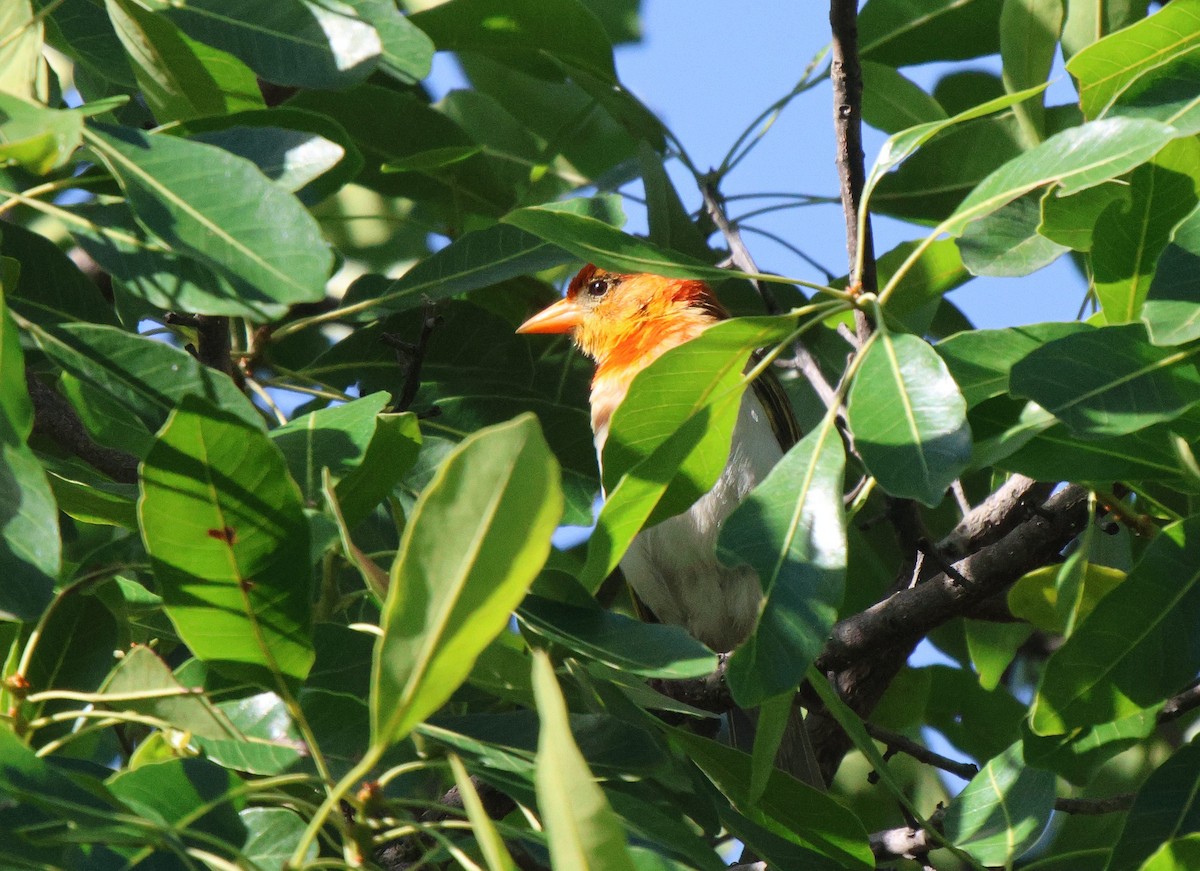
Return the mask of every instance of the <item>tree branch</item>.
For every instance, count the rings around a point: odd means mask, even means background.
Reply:
[[[26,371],[27,386],[34,408],[34,432],[59,444],[62,449],[80,458],[118,483],[132,484],[137,482],[138,458],[130,454],[100,445],[91,438],[70,402],[41,382],[32,372]]]
[[[869,735],[887,745],[890,753],[900,752],[922,762],[952,774],[964,780],[971,780],[979,771],[978,766],[973,763],[958,761],[934,752],[923,745],[905,736],[865,720],[864,725]]]

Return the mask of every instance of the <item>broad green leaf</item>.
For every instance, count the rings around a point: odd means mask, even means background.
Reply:
[[[58,110],[35,104],[3,91],[0,86],[0,164],[15,163],[38,175],[44,175],[66,164],[82,142],[83,114],[73,109]],[[0,49],[0,63],[2,63],[3,49]]]
[[[1122,203],[1122,208],[1127,208],[1130,200],[1129,188],[1122,179],[1086,189],[1070,196],[1058,197],[1053,190],[1047,190],[1041,197],[1041,221],[1036,229],[1039,234],[1053,241],[1077,251],[1089,251],[1093,246],[1094,227],[1101,214],[1114,202]]]
[[[248,833],[241,852],[257,871],[274,871],[284,866],[302,837],[306,826],[306,820],[291,809],[283,807],[247,807],[239,812],[239,816]],[[308,860],[315,859],[319,845],[312,843],[305,857]]]
[[[1176,226],[1195,209],[1200,197],[1200,144],[1194,137],[1169,143],[1152,161],[1136,169],[1129,177],[1130,203],[1113,203],[1099,217],[1095,226],[1090,260],[1095,293],[1108,324],[1126,323],[1137,319],[1152,281],[1156,265]]]
[[[35,16],[33,5],[29,0],[10,0],[0,12],[0,34],[4,34],[4,41],[0,48],[0,94],[12,95],[24,99],[34,99],[45,84],[41,74],[41,54],[43,42],[43,27],[40,16]]]
[[[1055,185],[1059,195],[1068,195],[1091,187],[1123,174],[1152,158],[1167,142],[1179,135],[1175,128],[1149,119],[1114,118],[1091,122],[1055,134],[1040,145],[1009,161],[983,180],[939,227],[952,235],[959,235],[969,222],[992,212],[1028,192],[1045,185]]]
[[[937,135],[958,125],[998,112],[1041,93],[1045,86],[1041,85],[1021,92],[1005,95],[972,107],[947,119],[921,124],[907,129],[893,135],[883,144],[866,178],[862,198],[864,204],[870,200],[872,191],[883,177],[894,170]]]
[[[0,230],[0,255],[17,260],[21,267],[15,283],[6,279],[4,290],[8,306],[23,316],[40,324],[47,325],[65,321],[84,321],[96,324],[116,324],[116,318],[111,306],[102,296],[99,290],[55,244],[45,237],[14,224],[4,223]]]
[[[425,78],[430,72],[435,47],[428,36],[399,11],[392,0],[346,0],[348,6],[353,7],[359,17],[371,25],[377,33],[382,45],[380,67],[399,81],[410,84]]]
[[[1042,219],[1041,202],[1043,198],[1038,192],[1030,192],[991,213],[968,224],[957,241],[966,268],[976,275],[1007,276],[1024,276],[1048,265],[1070,249],[1041,235],[1038,230]]]
[[[748,754],[677,728],[670,731],[671,741],[683,751],[738,811],[775,834],[810,851],[807,857],[814,868],[833,868],[872,869],[874,864],[862,824],[856,816],[828,795],[778,770],[772,772],[765,790],[757,802],[750,801],[751,758]],[[823,861],[826,857],[839,864],[827,866]]]
[[[516,227],[498,224],[465,234],[419,263],[389,285],[370,302],[381,311],[398,311],[421,305],[424,299],[437,300],[493,285],[512,278],[537,272],[570,262],[574,255]]]
[[[1162,843],[1200,832],[1200,744],[1194,740],[1174,752],[1171,757],[1149,776],[1141,786],[1124,822],[1124,827],[1115,845],[1105,871],[1139,871]],[[1200,858],[1200,849],[1188,848],[1190,852]]]
[[[1055,799],[1055,777],[1053,773],[1026,766],[1022,753],[1022,744],[1018,741],[1002,754],[989,760],[980,772],[948,806],[945,818],[945,835],[985,866],[1008,866],[1032,847],[1049,822]]]
[[[862,102],[863,119],[871,126],[890,134],[921,124],[934,123],[948,118],[946,112],[935,99],[891,66],[866,60],[862,62],[863,91]]]
[[[793,687],[773,697],[762,700],[757,707],[757,715],[755,719],[751,762],[750,779],[746,801],[750,805],[757,804],[768,784],[771,775],[776,767],[776,761],[787,735],[790,722],[795,715],[798,720],[796,731],[805,727],[799,717],[800,711],[795,702],[795,691]],[[824,784],[814,760],[814,775],[818,783]],[[796,753],[800,748],[788,747],[787,754]]]
[[[34,808],[49,820],[73,820],[81,824],[95,824],[121,809],[120,803],[97,781],[85,777],[86,786],[76,782],[50,761],[40,758],[10,729],[0,729],[0,787],[10,799]]]
[[[1187,683],[1200,668],[1200,652],[1191,645],[1177,645],[1170,640],[1190,637],[1191,628],[1200,616],[1200,520],[1192,518],[1169,525],[1152,541],[1125,581],[1103,599],[1048,661],[1032,709],[1030,724],[1038,735],[1060,734],[1076,727],[1103,723],[1126,717],[1159,702]]]
[[[189,694],[164,661],[151,648],[136,644],[118,663],[99,692],[97,702],[112,710],[128,710],[150,715],[169,723],[175,728],[201,738],[236,740],[240,737],[233,725],[204,693]],[[148,694],[161,693],[160,697],[138,698],[129,697],[139,694]]]
[[[508,849],[485,808],[474,783],[471,779],[460,759],[451,753],[448,760],[467,815],[489,871],[516,871],[516,866]]]
[[[172,130],[193,140],[214,145],[251,161],[269,178],[287,191],[294,192],[303,203],[311,205],[336,192],[359,173],[363,164],[362,156],[346,131],[334,121],[311,112],[283,107],[245,111],[216,118],[199,119],[180,125]]]
[[[114,280],[116,295],[132,297],[137,305],[148,305],[161,310],[248,318],[256,322],[273,320],[287,313],[288,305],[274,298],[256,286],[234,281],[220,270],[183,252],[175,251],[141,227],[125,204],[87,204],[74,212],[80,221],[71,228],[74,239]]]
[[[975,330],[958,333],[938,343],[935,348],[946,364],[971,408],[987,399],[1008,393],[1010,371],[1013,365],[1046,342],[1088,328],[1085,324],[1068,323],[1048,323],[992,330]]]
[[[129,529],[136,529],[136,486],[132,484],[115,483],[98,473],[89,473],[86,466],[52,461],[45,464],[49,485],[58,509],[69,516],[84,523],[120,526]]]
[[[44,352],[66,371],[101,390],[132,412],[151,430],[158,430],[182,396],[195,395],[219,405],[222,411],[263,430],[262,417],[227,376],[203,365],[187,352],[153,340],[112,327],[79,323],[46,329],[27,322],[22,324]]]
[[[932,507],[939,504],[947,488],[968,465],[971,457],[971,434],[966,418],[966,404],[944,362],[928,344],[913,335],[879,332],[866,353],[848,397],[848,418],[855,446],[871,474],[885,490],[896,496],[916,499]]]
[[[1081,105],[1086,117],[1093,119],[1100,116],[1129,88],[1141,77],[1200,46],[1200,1],[1184,0],[1167,5],[1152,16],[1099,40],[1070,59],[1066,69],[1078,80]]]
[[[391,745],[442,705],[467,676],[477,656],[504,627],[549,553],[550,539],[563,510],[558,467],[533,416],[525,414],[508,423],[482,430],[465,439],[447,458],[412,509],[392,571],[372,676],[371,711],[373,743]]]
[[[1116,721],[1056,736],[1038,736],[1031,731],[1027,722],[1021,725],[1024,758],[1029,765],[1053,771],[1075,785],[1086,786],[1091,783],[1098,769],[1111,759],[1153,734],[1157,727],[1155,711],[1151,709]]]
[[[382,48],[379,35],[373,27],[358,17],[349,5],[311,0],[190,0],[182,5],[160,0],[148,0],[147,5],[169,18],[190,37],[236,56],[263,78],[276,84],[312,88],[344,88],[366,78],[377,66]]]
[[[270,182],[251,162],[212,146],[165,136],[150,136],[130,129],[98,126],[87,139],[121,184],[138,222],[164,241],[226,273],[236,285],[249,285],[279,303],[314,301],[323,298],[325,284],[333,259],[316,223],[293,197]],[[196,166],[203,167],[207,175],[196,175]]]
[[[829,418],[788,451],[762,482],[743,500],[725,522],[718,538],[718,554],[726,564],[748,563],[759,576],[765,599],[752,635],[734,651],[728,662],[727,679],[733,697],[741,707],[755,707],[771,697],[796,688],[827,638],[843,599],[847,549],[842,489],[845,460],[841,439]]]
[[[74,79],[84,99],[93,99],[115,89],[131,90],[138,86],[128,63],[128,58],[114,30],[103,3],[92,0],[68,0],[47,10],[47,0],[38,0],[38,5],[46,16],[47,28],[46,38],[48,43],[76,61]]]
[[[1153,69],[1130,84],[1105,112],[1105,116],[1148,117],[1170,124],[1188,136],[1200,132],[1200,52],[1191,51],[1164,65]]]
[[[1013,661],[1021,645],[1027,640],[1033,631],[1032,627],[1023,623],[1004,623],[973,620],[967,620],[963,623],[972,665],[978,675],[980,684],[985,690],[996,690],[1005,672]]]
[[[208,46],[202,47],[182,34],[174,24],[162,15],[151,12],[135,0],[104,0],[108,15],[131,61],[141,92],[159,124],[207,115],[221,115],[262,104],[253,75],[247,67],[225,54],[220,63],[206,63],[205,52],[217,52]]]
[[[1137,871],[1187,871],[1200,865],[1200,835],[1191,834],[1165,842],[1139,867]]]
[[[692,219],[682,202],[664,167],[664,158],[651,146],[645,141],[639,143],[639,165],[646,196],[647,215],[650,241],[663,248],[676,250],[702,260],[710,256],[709,249],[704,233]]]
[[[185,843],[189,842],[188,829],[231,844],[240,844],[245,840],[246,831],[237,813],[246,800],[237,787],[242,782],[236,774],[202,758],[179,759],[122,770],[106,781],[111,793],[146,819],[165,826],[179,825],[183,830],[180,834]]]
[[[540,725],[536,763],[535,783],[540,814],[554,868],[566,871],[627,871],[634,868],[623,828],[592,774],[571,733],[566,704],[547,653],[538,651],[533,657],[533,683]]]
[[[1105,36],[1121,29],[1145,17],[1149,0],[1069,0],[1065,1],[1067,12],[1062,35],[1063,58],[1068,60],[1080,51]]]
[[[955,240],[944,239],[933,242],[908,267],[904,276],[888,299],[885,311],[886,316],[904,325],[905,330],[918,334],[924,334],[941,299],[945,294],[970,280],[971,276],[965,267]],[[877,274],[881,285],[886,283],[901,265],[906,262],[919,242],[903,242],[877,259]]]
[[[789,317],[737,319],[716,324],[698,337],[666,353],[636,376],[624,400],[614,413],[602,463],[605,479],[617,481],[609,490],[588,547],[588,555],[581,579],[589,589],[596,589],[617,564],[641,527],[681,512],[712,487],[728,460],[733,428],[737,418],[744,386],[742,370],[751,350],[781,339],[794,322]]]
[[[863,8],[858,21],[859,50],[864,58],[898,67],[938,60],[959,60],[995,53],[999,48],[996,24],[1003,0],[932,0],[915,4],[909,0],[871,0]]]
[[[585,607],[563,603],[531,595],[524,600],[517,616],[527,630],[576,652],[626,673],[661,679],[682,679],[700,677],[713,673],[718,663],[715,655],[680,627],[642,622],[595,606]]]
[[[1145,341],[1145,328],[1140,324],[1089,329],[1052,341],[1031,352],[1011,368],[1011,392],[1015,396],[1031,399],[1079,434],[1089,436],[1122,435],[1177,417],[1200,400],[1200,374],[1193,359],[1195,350],[1176,351],[1158,348]]]
[[[1175,228],[1170,241],[1160,257],[1141,314],[1153,344],[1167,347],[1186,343],[1200,337],[1200,209],[1196,209]]]
[[[1114,480],[1179,482],[1183,474],[1177,457],[1171,445],[1169,434],[1162,425],[1124,435],[1098,438],[1074,435],[1066,425],[1058,424],[1036,433],[1012,453],[995,461],[1001,468],[1040,480],[1067,480],[1077,482],[1094,482],[1099,486],[1106,486]]]
[[[627,234],[595,218],[545,206],[531,206],[511,212],[503,218],[504,223],[513,225],[569,252],[579,259],[614,271],[631,272],[648,272],[667,277],[684,277],[719,280],[731,277],[731,272],[678,253],[667,251],[648,241]]]
[[[1000,52],[1005,90],[1018,91],[1041,84],[1048,78],[1055,55],[1064,16],[1062,0],[1005,0],[1000,15]],[[1044,110],[1040,101],[1026,101],[1013,108],[1016,116],[1026,134],[1026,141],[1030,146],[1035,145],[1044,137]]]
[[[194,654],[222,671],[269,688],[303,680],[312,664],[309,533],[298,489],[287,473],[283,457],[260,430],[195,396],[187,396],[168,419],[143,464],[138,510],[142,536],[171,621]]]
[[[377,419],[390,399],[385,393],[378,392],[351,402],[313,411],[295,418],[270,432],[270,438],[283,455],[291,474],[310,503],[318,501],[321,486],[322,470],[328,468],[335,478],[342,478],[362,462],[376,430]]]
[[[5,376],[0,382],[0,492],[0,572],[6,580],[0,587],[0,615],[7,619],[35,620],[50,602],[54,583],[62,567],[62,547],[56,503],[42,466],[26,442],[33,428],[33,407],[26,387],[24,359],[16,326],[5,305],[4,287],[0,287],[0,366]]]
[[[1051,565],[1030,572],[1008,590],[1008,606],[1014,616],[1028,621],[1039,629],[1052,635],[1066,635],[1068,619],[1058,604],[1057,578],[1062,566]],[[1078,624],[1094,611],[1101,600],[1125,580],[1126,573],[1108,566],[1086,563],[1084,574],[1080,579],[1079,593],[1074,603],[1072,623]]]
[[[610,42],[599,20],[578,0],[456,0],[412,15],[411,21],[432,38],[439,51],[469,51],[495,56],[503,62],[527,68],[539,75],[546,75],[557,67],[547,64],[542,56],[549,56],[571,67],[577,67],[612,84],[616,78]]]

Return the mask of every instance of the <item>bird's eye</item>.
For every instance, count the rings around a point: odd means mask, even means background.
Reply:
[[[606,279],[594,279],[587,284],[586,288],[589,295],[596,297],[602,296],[610,289],[610,282]]]

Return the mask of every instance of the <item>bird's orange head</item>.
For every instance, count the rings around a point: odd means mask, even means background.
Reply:
[[[565,297],[525,321],[516,331],[523,333],[571,333],[576,345],[597,363],[597,378],[620,373],[629,378],[668,349],[696,336],[712,323],[727,316],[707,285],[699,280],[668,278],[648,273],[627,274],[610,272],[588,264],[572,279]]]

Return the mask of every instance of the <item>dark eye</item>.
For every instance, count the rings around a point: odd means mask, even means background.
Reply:
[[[596,297],[603,296],[610,288],[611,284],[608,279],[594,279],[587,284],[586,288],[589,295]]]

